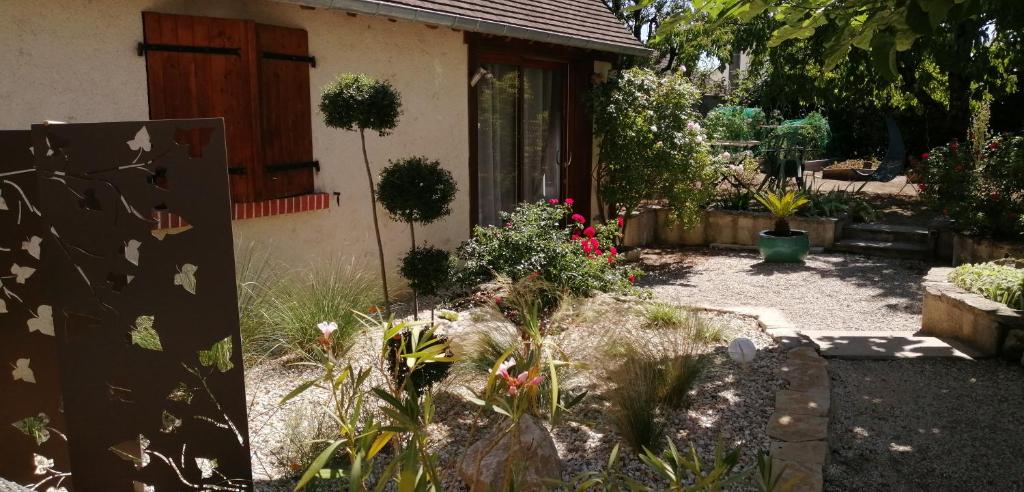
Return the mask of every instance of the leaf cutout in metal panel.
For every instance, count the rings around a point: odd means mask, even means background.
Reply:
[[[192,226],[188,225],[179,228],[167,229],[155,229],[151,231],[151,235],[158,240],[163,241],[167,236],[180,234],[192,229]]]
[[[180,402],[187,404],[190,404],[194,394],[193,389],[188,386],[183,382],[179,382],[175,388],[166,398],[171,401]]]
[[[42,238],[37,236],[33,236],[24,241],[23,240],[21,247],[33,257],[38,260],[41,254],[41,244]]]
[[[0,314],[3,314],[8,313],[6,302],[2,299],[0,299]]]
[[[15,363],[12,375],[14,381],[19,381],[19,380],[30,383],[37,383],[33,371],[30,367],[30,358],[19,358]]]
[[[51,471],[54,465],[54,460],[48,458],[44,456],[37,454],[33,454],[33,462],[35,466],[34,474],[39,475],[44,475]]]
[[[133,329],[130,331],[131,343],[141,348],[156,351],[163,351],[162,344],[159,335],[154,328],[155,318],[151,315],[144,315],[136,318]]]
[[[15,277],[16,283],[21,284],[25,284],[25,281],[34,274],[36,270],[33,268],[24,266],[20,266],[16,263],[12,265],[10,271]]]
[[[166,433],[170,433],[174,431],[182,425],[182,420],[178,418],[169,412],[164,410],[162,414],[162,421],[161,432]]]
[[[144,125],[136,134],[133,139],[127,141],[127,144],[131,150],[136,151],[142,150],[147,152],[151,150],[151,141],[149,133],[146,127]]]
[[[9,210],[6,200],[4,199],[2,195],[0,195],[0,211],[5,211]]]
[[[234,367],[231,360],[233,351],[233,346],[231,337],[229,336],[215,343],[207,350],[202,350],[198,351],[198,357],[201,364],[206,367],[214,366],[222,372],[226,372]]]
[[[135,464],[136,468],[142,468],[149,464],[150,458],[146,451],[150,442],[145,436],[140,434],[137,440],[132,440],[126,441],[113,445],[108,449],[123,460],[131,462]]]
[[[190,263],[186,263],[180,267],[174,277],[174,285],[180,286],[188,292],[195,295],[197,286],[196,274],[198,267]]]
[[[218,467],[218,463],[216,459],[202,458],[195,458],[196,464],[200,471],[203,479],[211,478],[213,476],[214,470]]]
[[[124,255],[126,260],[133,265],[138,266],[139,264],[140,254],[139,249],[142,244],[139,240],[131,239],[125,244],[124,249]]]
[[[50,336],[54,336],[54,325],[52,313],[52,307],[48,305],[40,305],[37,310],[36,317],[28,320],[27,323],[28,330],[30,333],[35,332]]]
[[[26,435],[34,439],[37,445],[41,445],[50,439],[50,434],[48,427],[50,420],[48,416],[44,413],[39,413],[39,415],[34,417],[30,417],[11,423],[14,427]]]

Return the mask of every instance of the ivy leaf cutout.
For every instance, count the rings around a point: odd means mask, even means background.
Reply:
[[[1,194],[0,197],[0,211],[5,211],[9,210],[8,206],[5,200]]]
[[[12,374],[14,381],[21,380],[30,383],[36,383],[34,373],[30,367],[30,359],[26,358],[21,358],[16,361]]]
[[[136,134],[132,140],[127,141],[129,148],[134,151],[137,151],[141,149],[147,152],[151,150],[151,145],[150,136],[146,127],[144,125]]]
[[[202,479],[212,478],[214,471],[219,465],[216,459],[202,458],[195,458],[196,464],[200,470]]]
[[[0,299],[0,314],[4,314],[8,313],[6,302],[2,299]]]
[[[139,247],[143,244],[139,241],[134,239],[130,239],[126,244],[124,249],[124,253],[126,260],[136,266],[140,265],[139,264],[139,256],[140,258]]]
[[[32,257],[36,259],[40,259],[41,249],[41,244],[42,238],[37,236],[33,236],[25,241],[23,241],[21,246],[23,250],[27,251]]]
[[[179,272],[174,277],[174,285],[180,286],[190,293],[194,295],[196,294],[196,280],[195,275],[198,267],[192,264],[187,263],[180,267]]]
[[[25,284],[26,279],[32,276],[36,270],[34,268],[21,266],[17,264],[13,264],[10,271],[15,277],[16,282],[19,284]]]
[[[30,417],[11,423],[14,427],[26,435],[33,438],[36,441],[37,445],[41,445],[50,439],[50,433],[47,427],[51,421],[45,413],[39,413],[38,417]]]
[[[54,326],[52,314],[52,307],[48,305],[40,305],[38,309],[36,317],[28,320],[27,322],[28,330],[31,333],[37,331],[45,335],[54,336]]]

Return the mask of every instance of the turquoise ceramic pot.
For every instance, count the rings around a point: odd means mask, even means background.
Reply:
[[[803,262],[807,255],[810,248],[809,237],[805,231],[801,230],[791,230],[792,235],[783,237],[772,235],[770,230],[760,231],[758,246],[762,257],[765,262]]]

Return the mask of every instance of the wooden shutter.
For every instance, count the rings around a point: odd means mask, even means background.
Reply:
[[[251,48],[255,36],[253,23],[247,21],[143,12],[144,35],[146,43],[190,47],[234,48],[239,51],[234,54],[150,50],[146,52],[150,114],[151,119],[224,117],[232,200],[238,202],[253,201],[261,198],[259,188],[262,178],[260,161],[258,105],[256,82],[253,77],[255,60]],[[191,141],[202,137],[190,136]]]
[[[310,80],[308,54],[308,42],[306,30],[256,24],[256,45],[259,55],[259,82],[262,140],[262,153],[264,161],[263,178],[265,198],[278,198],[312,193],[314,183]]]

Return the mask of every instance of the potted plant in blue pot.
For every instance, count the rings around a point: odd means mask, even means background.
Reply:
[[[762,257],[765,262],[803,262],[811,246],[807,231],[791,229],[788,219],[801,207],[810,202],[806,197],[793,191],[781,195],[771,192],[757,195],[757,200],[771,213],[775,220],[775,229],[760,231],[758,246]]]

